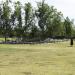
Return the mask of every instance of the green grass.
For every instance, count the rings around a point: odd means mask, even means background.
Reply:
[[[0,45],[0,75],[75,75],[75,45],[72,47],[69,46],[69,42],[61,42],[59,43],[44,44],[30,45],[2,45],[4,44]]]
[[[10,40],[14,41],[17,39],[15,38],[7,38],[7,40],[9,40],[12,41]],[[5,38],[0,38],[0,41],[5,41]]]
[[[0,38],[0,41],[5,41],[5,39],[4,38]]]

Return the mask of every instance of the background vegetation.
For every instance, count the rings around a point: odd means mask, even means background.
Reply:
[[[7,40],[7,38],[11,37],[9,38],[13,38],[14,37],[18,39],[18,41],[27,41],[27,39],[42,40],[49,37],[59,37],[57,36],[64,37],[75,37],[75,29],[74,25],[73,20],[70,20],[69,17],[64,18],[63,14],[62,13],[57,11],[57,10],[54,6],[50,6],[44,2],[44,0],[42,2],[38,2],[37,4],[37,8],[34,9],[34,6],[33,8],[30,2],[26,3],[25,4],[24,6],[18,1],[14,3],[12,1],[8,0],[4,1],[6,2],[1,2],[0,7],[0,37],[4,37],[5,39],[5,43]],[[13,7],[9,6],[12,5],[13,5]]]

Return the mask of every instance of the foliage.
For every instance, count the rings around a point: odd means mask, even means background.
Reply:
[[[44,39],[48,37],[52,37],[61,36],[70,37],[75,36],[74,31],[75,33],[75,28],[72,20],[69,19],[69,17],[64,18],[63,14],[61,12],[57,12],[59,11],[55,8],[53,7],[55,6],[50,6],[47,4],[46,4],[44,0],[42,1],[44,2],[39,2],[37,3],[37,7],[35,10],[32,6],[30,2],[26,3],[25,4],[24,6],[18,1],[14,3],[9,0],[6,0],[6,1],[1,4],[3,5],[0,5],[0,36],[4,36],[5,38],[5,42],[6,40],[6,38],[9,37],[15,37],[19,39],[20,42],[22,39],[29,38],[39,38]],[[14,7],[12,8],[14,8],[13,12],[10,6],[12,3]],[[23,17],[24,15],[24,19]]]

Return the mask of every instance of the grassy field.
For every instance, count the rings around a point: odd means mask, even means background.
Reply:
[[[75,75],[75,45],[72,47],[70,47],[69,42],[62,42],[58,43],[45,44],[29,45],[0,45],[0,75]]]

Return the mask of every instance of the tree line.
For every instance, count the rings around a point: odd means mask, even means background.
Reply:
[[[28,39],[34,39],[35,41],[35,37],[38,41],[38,39],[42,39],[42,40],[49,37],[63,36],[66,37],[74,37],[75,35],[75,29],[74,25],[73,20],[69,19],[69,17],[64,18],[63,14],[61,13],[63,12],[58,12],[58,11],[54,6],[50,6],[44,2],[44,0],[41,2],[37,2],[37,6],[35,9],[30,2],[24,4],[24,7],[21,3],[21,2],[18,1],[14,3],[9,0],[4,1],[6,2],[1,2],[0,5],[0,37],[4,37],[5,38],[5,42],[6,41],[8,37],[16,37],[20,42],[21,40],[26,41]],[[12,6],[12,7],[10,6],[11,4]]]

